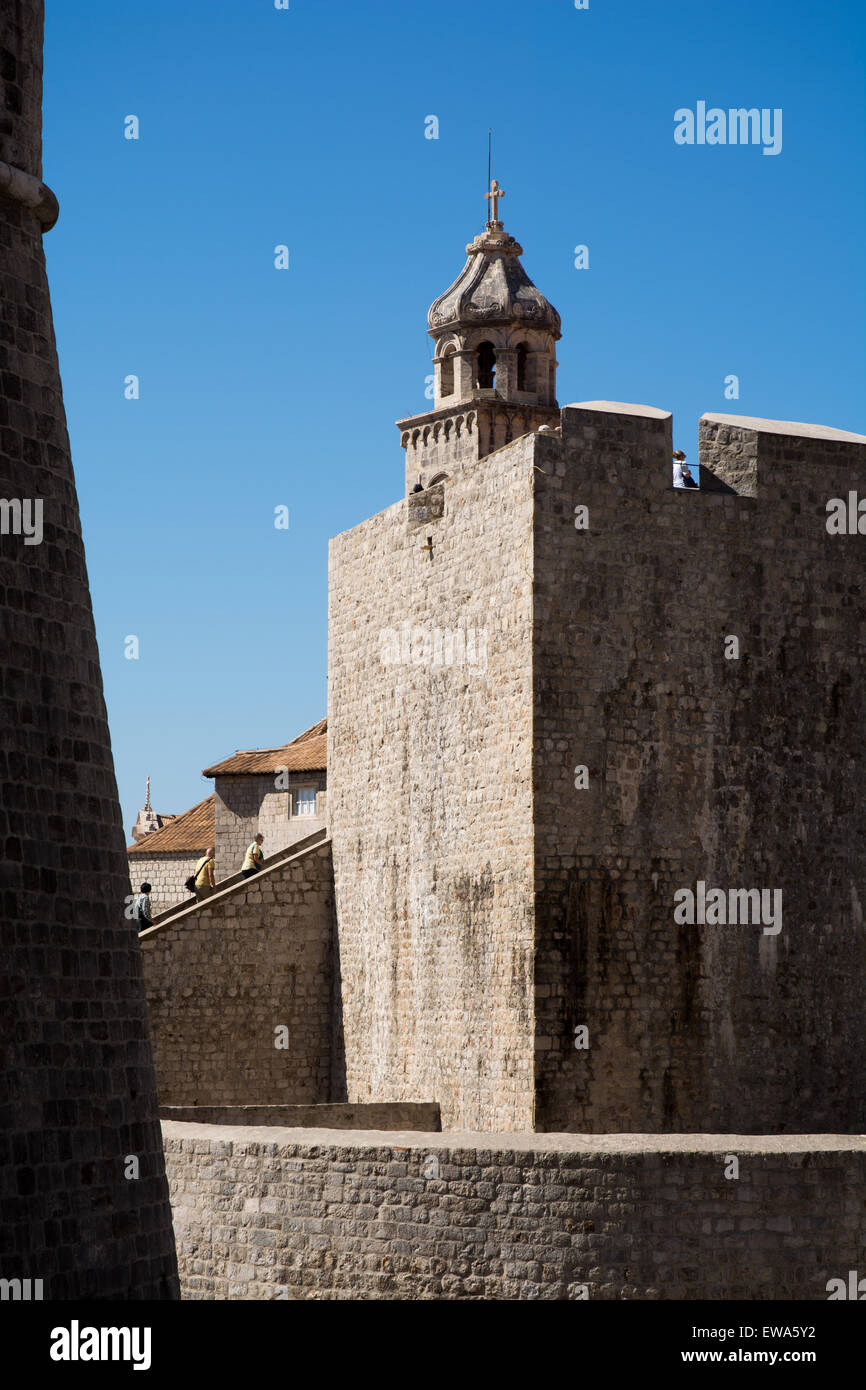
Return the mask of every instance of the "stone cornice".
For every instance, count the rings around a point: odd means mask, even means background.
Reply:
[[[50,188],[32,175],[16,167],[0,161],[0,194],[17,202],[34,213],[41,225],[43,233],[49,230],[55,225],[59,215],[59,206],[57,198]]]

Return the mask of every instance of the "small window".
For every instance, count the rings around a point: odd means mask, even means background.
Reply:
[[[315,816],[316,810],[316,788],[298,788],[294,794],[294,816]]]

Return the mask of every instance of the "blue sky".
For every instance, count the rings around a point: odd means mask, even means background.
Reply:
[[[676,441],[696,463],[697,420],[704,410],[812,421],[864,432],[864,6],[851,0],[825,7],[799,0],[730,0],[723,4],[595,0],[582,12],[569,0],[435,0],[292,0],[287,12],[267,0],[158,0],[135,5],[47,0],[44,177],[60,197],[61,219],[45,243],[116,767],[127,833],[151,773],[156,809],[179,813],[213,789],[199,769],[239,748],[280,744],[320,717],[326,709],[327,540],[399,498],[404,464],[395,419],[424,410],[430,350],[425,311],[462,269],[466,242],[483,228],[487,130],[492,124],[505,227],[523,243],[526,270],[563,315],[558,399],[635,401],[673,410]],[[707,106],[783,109],[782,153],[766,157],[759,147],[675,145],[674,110]],[[124,140],[124,117],[139,116],[140,140]],[[276,245],[289,246],[290,270],[274,269]],[[589,270],[574,269],[575,245],[589,246]],[[123,398],[128,374],[140,377],[140,400]],[[277,505],[290,508],[290,529],[274,529]],[[740,377],[739,400],[723,396],[728,375]],[[124,658],[126,636],[139,637],[139,660]],[[439,117],[439,140],[425,139],[426,116]]]

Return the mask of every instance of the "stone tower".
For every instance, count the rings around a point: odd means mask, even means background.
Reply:
[[[41,114],[43,7],[41,0],[6,0],[0,12],[0,234],[2,241],[0,496],[0,556],[3,708],[0,795],[3,906],[0,957],[0,1168],[2,1279],[41,1280],[44,1299],[149,1299],[177,1297],[176,1267],[136,930],[123,914],[129,883],[54,338],[41,235],[57,220],[57,201],[41,180]]]
[[[493,217],[466,248],[468,259],[458,279],[430,306],[427,329],[434,342],[434,410],[397,422],[406,456],[407,491],[420,482],[425,488],[449,473],[456,463],[479,458],[543,425],[558,425],[555,346],[562,333],[559,314],[530,280],[521,263],[523,249],[498,218],[498,200],[505,195],[494,179],[489,195]]]
[[[409,470],[427,485],[330,542],[329,791],[349,1100],[438,1100],[445,1128],[613,1132],[862,1132],[866,1123],[866,994],[864,757],[866,616],[859,534],[828,534],[828,500],[866,495],[866,437],[816,425],[709,414],[701,422],[701,489],[672,487],[672,415],[655,407],[596,400],[553,410],[552,352],[559,325],[491,224],[457,284],[430,312],[439,370],[455,367],[432,413],[407,423]],[[513,400],[518,343],[535,353],[549,403]],[[477,385],[485,341],[495,353],[496,387]],[[698,904],[691,921],[676,914],[685,894]],[[476,421],[493,412],[493,450]],[[495,437],[497,415],[519,438]]]

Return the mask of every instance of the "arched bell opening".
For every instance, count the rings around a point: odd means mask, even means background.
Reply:
[[[445,348],[440,365],[440,396],[445,397],[454,394],[455,384],[455,348],[452,344]]]
[[[476,386],[480,389],[494,389],[496,372],[496,351],[492,342],[484,341],[479,344],[476,355]]]
[[[516,388],[518,392],[529,392],[534,388],[530,383],[530,366],[531,362],[529,345],[525,342],[520,342],[516,350]]]

